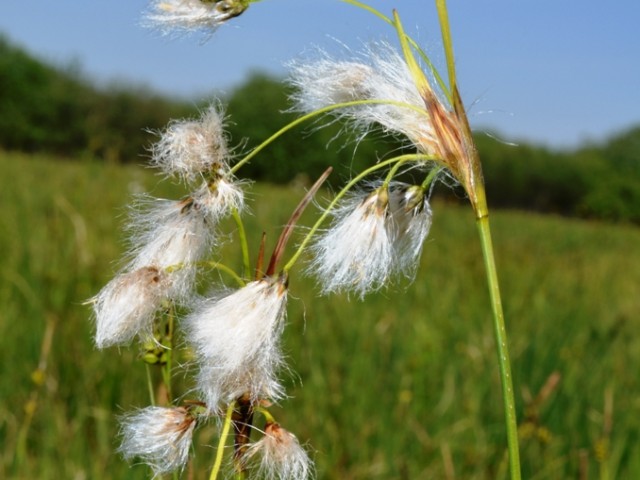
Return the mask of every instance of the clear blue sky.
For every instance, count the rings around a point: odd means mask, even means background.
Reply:
[[[640,122],[640,0],[449,0],[449,6],[461,86],[474,126],[495,128],[506,141],[530,140],[561,147],[572,147],[585,140],[599,140]],[[265,0],[252,6],[245,14],[219,29],[209,41],[202,43],[202,36],[169,39],[139,26],[142,12],[148,5],[145,0],[64,0],[58,1],[0,0],[0,31],[39,57],[64,65],[76,60],[88,76],[101,82],[123,79],[161,91],[201,100],[218,91],[227,92],[254,70],[283,74],[283,63],[314,45],[336,50],[335,38],[357,49],[366,40],[394,37],[389,27],[368,14],[336,0]],[[375,0],[368,3],[388,14],[397,7],[407,31],[415,35],[437,63],[443,59],[434,3],[428,0]]]

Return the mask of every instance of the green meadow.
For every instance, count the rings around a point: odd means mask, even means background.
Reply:
[[[318,297],[313,280],[303,276],[300,268],[292,275],[288,322],[284,343],[292,373],[286,374],[289,398],[273,409],[278,421],[310,447],[320,479],[506,479],[506,442],[489,301],[472,209],[435,200],[432,228],[414,284],[403,282],[361,301],[340,296]],[[90,308],[85,304],[116,272],[126,244],[122,228],[132,194],[147,191],[156,196],[181,195],[179,190],[147,169],[0,153],[0,446],[0,479],[150,479],[147,467],[125,463],[117,453],[118,415],[149,403],[145,372],[137,346],[99,351],[93,347]],[[632,226],[497,210],[492,212],[492,226],[510,341],[520,431],[523,479],[640,479],[640,228]],[[254,260],[263,230],[270,249],[304,189],[253,185],[248,196],[252,214],[246,223]],[[207,479],[217,441],[214,425],[202,428],[196,437],[195,458],[183,478]],[[227,246],[213,257],[234,267],[240,264],[231,225]],[[214,286],[212,280],[232,281],[211,271],[202,291]],[[174,380],[185,392],[192,386],[181,372]],[[313,213],[302,218],[307,225]]]

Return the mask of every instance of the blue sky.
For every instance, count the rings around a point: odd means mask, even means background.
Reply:
[[[640,2],[633,0],[448,0],[461,87],[474,127],[495,129],[503,139],[511,141],[530,140],[557,147],[573,147],[584,141],[598,141],[640,122]],[[254,70],[285,74],[284,63],[316,45],[328,50],[339,49],[336,39],[356,49],[369,40],[393,37],[393,30],[372,16],[338,0],[264,0],[251,6],[245,14],[219,29],[206,43],[200,36],[171,39],[140,27],[141,15],[149,3],[145,0],[66,0],[62,1],[4,0],[0,2],[0,32],[38,56],[62,65],[77,61],[88,76],[100,82],[123,80],[202,101],[216,92],[227,92]],[[408,32],[414,35],[438,65],[443,59],[434,3],[427,0],[376,0],[368,3],[388,14],[396,7]]]

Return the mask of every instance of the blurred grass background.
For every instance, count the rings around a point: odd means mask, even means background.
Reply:
[[[320,479],[504,479],[506,446],[488,297],[473,216],[468,208],[436,202],[433,226],[415,283],[369,296],[364,303],[337,296],[318,298],[312,281],[294,273],[284,345],[294,374],[288,381],[290,398],[275,409],[277,419],[311,447]],[[112,277],[125,246],[121,228],[132,192],[150,191],[155,196],[177,196],[180,191],[146,169],[93,162],[65,162],[40,156],[0,153],[0,251],[2,255],[0,290],[0,478],[25,479],[149,479],[146,466],[130,466],[117,455],[117,415],[148,404],[145,371],[136,347],[98,351],[93,346],[89,307],[83,304]],[[640,479],[640,230],[636,227],[516,212],[493,211],[492,224],[510,339],[521,436],[523,479]],[[257,185],[250,192],[252,215],[246,222],[255,250],[264,228],[272,245],[302,192],[300,188]],[[216,443],[214,428],[204,428],[196,439],[196,458],[184,478],[206,479]],[[239,257],[230,245],[224,252],[224,260],[238,265]],[[190,380],[179,377],[178,382],[188,388]]]

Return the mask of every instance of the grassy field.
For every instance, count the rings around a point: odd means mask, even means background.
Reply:
[[[506,445],[488,296],[471,209],[435,203],[434,224],[415,283],[372,295],[364,303],[342,297],[317,298],[312,281],[293,275],[285,345],[294,376],[288,381],[290,397],[276,411],[278,420],[312,448],[320,479],[504,479]],[[91,163],[70,163],[0,153],[0,367],[0,478],[14,479],[149,479],[146,467],[128,465],[117,454],[117,415],[148,402],[144,368],[135,348],[98,351],[93,347],[89,307],[82,304],[112,277],[124,246],[121,230],[130,193],[149,190],[156,196],[176,194],[149,171]],[[640,479],[640,228],[512,212],[492,212],[492,222],[512,351],[524,479]],[[264,228],[272,244],[301,190],[254,186],[251,193],[253,217],[246,223],[257,248],[258,234]],[[193,479],[205,479],[213,458],[214,429],[205,427],[197,438],[196,458],[188,473]],[[229,248],[224,258],[237,263],[237,255]]]

